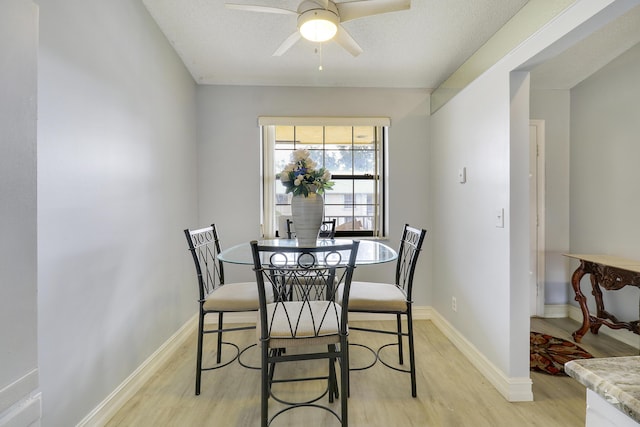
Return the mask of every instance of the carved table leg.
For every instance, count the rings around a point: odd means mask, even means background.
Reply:
[[[583,276],[587,273],[585,269],[585,262],[581,260],[580,265],[575,271],[572,276],[571,282],[575,295],[575,300],[579,303],[583,317],[583,321],[580,328],[572,333],[575,342],[580,343],[582,338],[586,333],[590,326],[590,315],[586,301],[586,297],[581,293],[580,282]]]
[[[608,315],[604,309],[603,294],[600,288],[597,278],[595,274],[591,274],[590,278],[592,289],[592,293],[595,298],[596,306],[596,315],[597,319],[602,319],[608,317]],[[597,334],[599,329],[602,325],[602,323],[596,320],[596,322],[591,322],[590,330],[593,334]]]

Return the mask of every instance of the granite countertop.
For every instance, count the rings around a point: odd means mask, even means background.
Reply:
[[[640,356],[582,359],[570,361],[565,364],[565,372],[591,390],[598,394],[615,407],[636,421],[640,423]]]

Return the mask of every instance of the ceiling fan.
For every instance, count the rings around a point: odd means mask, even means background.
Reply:
[[[334,39],[337,43],[354,56],[358,56],[363,50],[341,24],[348,21],[368,16],[408,9],[410,8],[411,0],[362,0],[337,3],[331,0],[303,0],[299,5],[296,11],[282,8],[267,6],[230,3],[225,4],[227,8],[247,11],[294,15],[298,18],[298,30],[287,37],[272,56],[281,56],[297,42],[301,37],[314,42],[322,42]]]

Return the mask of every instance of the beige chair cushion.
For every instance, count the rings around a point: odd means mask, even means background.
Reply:
[[[333,302],[325,301],[309,301],[304,303],[296,301],[267,304],[267,319],[271,320],[269,348],[283,348],[287,347],[339,343],[339,320],[341,313],[341,306]],[[257,335],[259,340],[261,329],[258,315]]]
[[[222,285],[211,293],[206,299],[204,306],[205,311],[251,311],[259,309],[259,300],[257,282],[243,282],[241,283],[231,283]],[[267,301],[273,301],[273,290],[271,286],[265,286]]]
[[[369,311],[374,312],[379,311],[383,312],[386,311],[405,312],[407,309],[407,299],[403,290],[394,284],[370,282],[352,281],[350,290],[349,301],[349,311]],[[339,301],[342,301],[343,285],[339,285],[338,294]]]

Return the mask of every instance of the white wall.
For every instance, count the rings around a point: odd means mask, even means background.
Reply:
[[[182,230],[197,222],[195,83],[140,1],[123,0],[91,1],[60,0],[53,2],[40,2],[39,96],[38,101],[38,309],[40,382],[43,395],[43,426],[69,426],[77,424],[197,311],[195,278]]]
[[[612,148],[616,158],[621,150],[626,153],[627,147],[614,147],[607,136],[606,142],[596,140],[593,134],[622,135],[626,133],[633,135],[637,117],[627,118],[628,114],[637,110],[631,98],[639,95],[636,74],[638,63],[638,45],[572,90],[533,90],[531,98],[531,118],[545,120],[546,132],[546,247],[545,304],[571,304],[577,306],[569,281],[578,262],[570,262],[562,253],[603,252],[605,247],[597,248],[605,240],[606,252],[612,254],[626,253],[629,258],[637,257],[632,235],[626,232],[609,233],[608,225],[614,222],[615,226],[635,230],[632,215],[620,216],[618,205],[632,203],[625,195],[605,190],[608,202],[596,204],[597,215],[590,215],[594,212],[593,183],[601,190],[610,186],[630,192],[635,191],[634,180],[614,179],[604,170],[592,165],[600,163],[601,150],[607,151]],[[626,289],[622,292],[610,293],[612,307],[619,308],[626,319],[637,318],[634,290]],[[580,205],[572,206],[572,216],[570,221],[570,184]],[[600,240],[597,244],[586,246],[580,243],[587,236],[596,236]],[[602,99],[607,99],[626,113],[620,116],[616,110],[603,105]],[[585,294],[591,293],[586,277],[583,285]],[[572,150],[579,150],[571,154],[572,159],[580,158],[580,164],[570,160],[570,145]],[[570,250],[570,228],[575,245]],[[573,127],[577,133],[577,137],[570,135]],[[570,169],[573,169],[574,179],[570,180]],[[617,206],[611,210],[607,206]],[[628,206],[620,208],[628,210]]]
[[[36,208],[36,141],[37,35],[38,17],[37,8],[31,0],[3,0],[0,18],[0,241],[0,425],[30,425],[41,417],[38,387],[37,342],[37,272],[36,265],[37,243]]]
[[[390,244],[397,248],[404,223],[429,229],[428,165],[429,161],[428,132],[429,92],[423,89],[384,89],[204,86],[198,88],[198,137],[199,143],[200,221],[205,222],[216,222],[220,229],[220,237],[224,247],[248,241],[259,236],[260,226],[260,134],[256,119],[260,116],[386,116],[392,118],[389,134],[390,184]],[[428,234],[415,276],[415,297],[417,305],[430,305],[430,238]],[[361,279],[393,280],[393,263],[382,266],[369,266],[357,269],[355,276]],[[230,269],[233,278],[251,279],[253,272],[244,266]]]
[[[522,44],[467,87],[431,117],[430,202],[436,207],[432,216],[433,274],[433,307],[501,373],[497,375],[505,384],[503,392],[509,400],[526,400],[532,393],[526,390],[529,374],[528,350],[529,310],[528,293],[522,289],[528,286],[528,209],[524,208],[528,169],[523,153],[528,144],[527,120],[523,120],[523,111],[529,110],[529,95],[522,91],[527,76],[510,74],[524,64],[532,66],[534,57],[549,48],[556,49],[561,45],[555,43],[577,27],[573,35],[590,32],[632,6],[632,1],[579,1]],[[496,209],[505,207],[505,228],[495,228]],[[467,167],[468,180],[466,184],[458,184],[456,172],[462,165]],[[596,17],[597,25],[580,26],[600,11],[604,12]],[[451,296],[457,297],[457,313],[451,310]],[[606,9],[613,2],[614,8]]]
[[[638,222],[640,207],[640,180],[638,176],[638,160],[640,156],[640,109],[638,103],[640,88],[638,81],[640,74],[640,45],[636,45],[571,90],[571,253],[601,253],[620,256],[632,259],[640,259],[640,229]],[[638,319],[638,290],[632,286],[621,290],[605,294],[605,307],[621,319],[628,321]],[[586,296],[591,294],[588,279],[581,286]],[[572,270],[578,266],[574,262]]]
[[[507,373],[509,364],[509,205],[509,86],[508,73],[486,73],[432,116],[431,128],[432,154],[431,173],[440,179],[432,178],[431,201],[436,207],[433,216],[433,266],[433,307],[491,360]],[[496,228],[496,209],[505,209],[505,228]],[[467,167],[467,183],[459,184],[456,171],[462,167]],[[451,297],[457,299],[457,313],[451,310]]]
[[[570,292],[568,282],[571,275],[569,260],[561,254],[569,252],[569,175],[570,165],[569,161],[570,143],[570,90],[537,90],[533,89],[531,95],[531,118],[545,120],[545,215],[544,219],[545,229],[545,304],[567,304]]]
[[[520,188],[523,177],[511,166],[521,163],[522,129],[517,129],[528,106],[522,87],[526,75],[511,81],[509,72],[611,3],[621,4],[629,1],[583,0],[502,61],[429,119],[429,94],[424,90],[234,87],[203,87],[197,88],[140,3],[118,0],[108,2],[60,0],[54,4],[41,0],[38,117],[38,342],[44,425],[75,425],[195,312],[195,287],[181,229],[214,221],[219,224],[224,246],[247,241],[259,233],[259,134],[256,120],[259,115],[382,115],[391,117],[391,245],[397,246],[402,223],[408,222],[430,230],[416,275],[416,304],[433,306],[510,379],[528,376],[527,301],[512,279],[522,276],[522,254],[527,243],[509,228],[527,223],[520,213],[513,219],[509,205],[519,211],[511,180]],[[25,323],[24,365],[0,369],[0,386],[34,364],[33,324]],[[24,188],[26,210],[32,217],[11,218],[11,227],[24,221],[33,226],[33,169],[25,168],[18,188]],[[358,269],[358,279],[391,278],[392,265]],[[495,207],[506,206],[506,229],[494,228]],[[469,184],[457,184],[457,168],[469,167]],[[0,197],[15,196],[15,187],[0,187]],[[452,293],[458,297],[458,313],[449,311]],[[237,268],[235,277],[252,277],[248,268]],[[23,241],[27,251],[35,249],[32,237]],[[21,136],[33,141],[28,122]],[[508,99],[516,93],[518,101],[512,106]],[[27,277],[36,273],[27,267]]]

